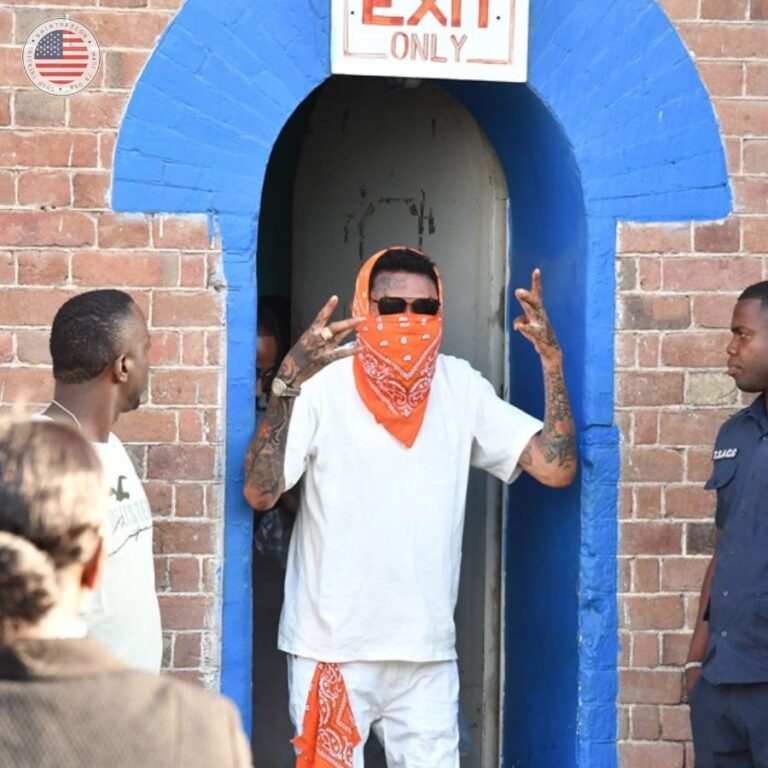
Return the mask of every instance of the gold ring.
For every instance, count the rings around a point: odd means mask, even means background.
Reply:
[[[326,342],[333,338],[333,333],[329,327],[323,327],[319,333],[320,337]]]

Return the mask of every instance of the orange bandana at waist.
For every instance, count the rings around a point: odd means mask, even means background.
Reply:
[[[362,740],[355,723],[343,677],[339,665],[331,663],[317,663],[308,697],[301,735],[291,740],[297,749],[296,768],[353,768],[353,750]]]
[[[410,448],[416,440],[424,418],[442,336],[442,312],[434,316],[409,313],[380,316],[370,312],[369,286],[372,269],[381,256],[396,248],[388,248],[373,255],[362,267],[357,279],[353,311],[356,316],[367,318],[357,328],[358,349],[353,362],[354,377],[357,390],[366,407],[380,424],[401,443]],[[438,276],[438,294],[442,298],[442,285]]]

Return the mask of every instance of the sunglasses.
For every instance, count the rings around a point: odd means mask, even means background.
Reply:
[[[436,316],[440,307],[440,300],[432,298],[420,298],[409,302],[401,297],[387,296],[376,299],[371,299],[372,302],[377,304],[380,315],[388,315],[404,313],[408,309],[415,314]]]

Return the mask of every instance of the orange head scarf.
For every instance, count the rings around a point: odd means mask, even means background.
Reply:
[[[407,312],[393,315],[376,315],[371,312],[369,299],[370,277],[375,265],[384,254],[394,251],[409,251],[425,256],[416,249],[397,246],[381,250],[368,259],[362,267],[357,277],[353,309],[354,316],[367,318],[357,328],[358,349],[353,364],[356,388],[366,407],[383,427],[405,446],[410,448],[416,440],[424,418],[442,336],[442,305],[436,316],[420,315]],[[439,274],[435,268],[438,282],[438,299],[443,301],[443,287]]]

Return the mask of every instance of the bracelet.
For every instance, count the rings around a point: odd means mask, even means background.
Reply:
[[[683,668],[685,672],[694,669],[700,669],[704,666],[702,661],[689,661],[684,664]]]

